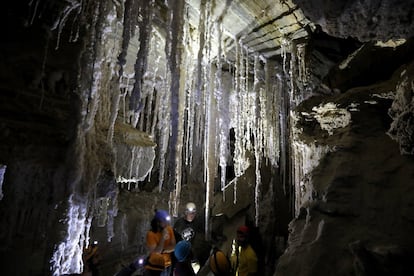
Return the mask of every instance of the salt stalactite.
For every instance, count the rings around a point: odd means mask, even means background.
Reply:
[[[153,64],[155,68],[148,68],[148,70],[152,70],[152,85],[146,88],[150,90],[146,94],[151,94],[155,93],[155,104],[152,100],[147,102],[148,109],[153,109],[152,122],[150,128],[145,130],[146,132],[150,132],[152,136],[157,138],[159,176],[158,183],[158,191],[161,192],[164,183],[166,168],[168,146],[170,134],[170,110],[171,106],[169,89],[171,81],[170,73],[164,66],[166,59],[166,50],[167,43],[163,36],[158,32],[156,28],[153,28],[151,37],[149,53],[152,57],[156,57]],[[151,112],[147,114],[147,120],[151,120],[150,116]]]
[[[190,28],[189,30],[188,18],[186,18],[186,28],[185,41],[184,45],[186,45],[185,49],[186,61],[185,67],[187,70],[186,74],[187,76],[185,83],[185,99],[184,116],[185,120],[183,138],[184,164],[190,168],[191,171],[192,167],[192,157],[193,151],[192,151],[194,140],[194,132],[195,128],[194,124],[195,120],[195,83],[196,75],[197,67],[196,69],[197,64],[194,63],[194,58],[195,53],[191,51],[197,48],[197,42],[192,38]]]
[[[93,81],[91,89],[89,94],[88,105],[85,123],[84,126],[86,131],[89,131],[94,124],[95,117],[97,113],[99,107],[100,93],[99,93],[102,75],[102,68],[101,68],[103,60],[96,60],[93,65]]]
[[[206,32],[205,33],[207,21],[206,23],[206,19],[208,16],[207,17],[206,13],[209,9],[207,6],[207,0],[201,0],[200,3],[200,16],[198,28],[199,34],[199,48],[197,58],[197,75],[196,82],[195,101],[197,105],[200,105],[201,99],[202,98],[201,93],[203,80],[202,77],[202,67],[204,56],[203,51],[204,53],[205,46],[206,36],[205,38]]]
[[[289,106],[290,102],[289,99],[289,95],[286,91],[285,78],[285,74],[277,76],[279,77],[279,81],[283,84],[278,92],[281,96],[280,97],[280,121],[279,119],[280,125],[280,163],[281,181],[283,185],[284,194],[287,195],[288,193],[289,173],[290,172],[289,147],[288,140],[289,142],[289,123],[288,119],[289,113]]]
[[[280,106],[281,100],[280,100],[282,85],[281,79],[277,77],[278,73],[276,70],[276,65],[274,61],[266,60],[264,71],[265,77],[265,100],[261,101],[261,118],[267,118],[263,121],[264,137],[264,155],[269,159],[272,166],[279,167],[280,163],[279,159],[280,157]]]
[[[300,196],[300,184],[295,182],[295,175],[300,168],[296,167],[294,157],[291,159],[288,157],[292,156],[292,150],[293,152],[291,141],[293,136],[291,127],[294,123],[292,117],[292,111],[298,103],[297,89],[295,81],[296,81],[296,64],[295,45],[288,38],[284,38],[282,42],[283,72],[284,89],[282,98],[281,127],[282,151],[281,158],[282,170],[281,168],[283,185],[285,194],[289,194],[291,198],[290,206],[292,213],[297,212],[297,201]],[[291,185],[288,187],[288,182]]]
[[[142,0],[138,2],[139,8],[139,18],[138,22],[139,34],[139,49],[137,54],[137,58],[134,65],[135,79],[133,90],[132,89],[129,105],[129,109],[132,115],[131,125],[136,128],[143,105],[141,101],[141,96],[143,88],[144,77],[147,69],[147,61],[149,50],[150,45],[149,44],[151,36],[152,30],[152,24],[153,10],[154,0],[150,1],[150,2]]]
[[[85,54],[86,58],[90,60],[92,64],[92,68],[87,68],[86,70],[90,69],[92,72],[92,78],[85,81],[90,81],[90,86],[85,86],[86,91],[82,91],[81,97],[83,95],[83,108],[86,112],[82,115],[85,115],[85,119],[83,121],[83,128],[87,133],[94,124],[95,117],[98,110],[99,96],[100,96],[98,92],[100,88],[101,78],[102,74],[102,70],[101,66],[103,61],[102,53],[102,49],[100,49],[104,46],[96,42],[101,41],[102,35],[101,31],[102,31],[103,22],[101,22],[105,19],[100,17],[102,6],[98,3],[95,7],[92,18],[92,23],[91,34],[89,38],[88,45]],[[79,78],[78,82],[80,83],[85,82],[82,75],[79,75],[78,78]]]
[[[306,61],[306,43],[300,43],[302,44],[297,44],[297,54],[296,52],[298,63],[298,79],[303,85],[303,86],[307,84],[308,80],[308,73]]]
[[[182,169],[183,164],[182,159],[186,132],[185,131],[184,119],[185,117],[184,110],[188,109],[188,106],[186,105],[187,95],[186,91],[191,90],[191,83],[189,84],[186,80],[190,79],[192,70],[191,62],[192,60],[192,53],[184,49],[191,48],[190,37],[190,30],[188,14],[188,6],[183,4],[183,11],[179,14],[184,14],[182,25],[182,43],[188,47],[178,48],[181,53],[180,67],[179,98],[178,109],[179,113],[178,137],[176,148],[176,158],[175,179],[175,183],[171,213],[175,216],[178,216],[181,192],[183,168]]]
[[[114,224],[114,218],[117,217],[118,213],[118,198],[117,194],[112,197],[112,209],[111,207],[108,211],[107,231],[107,241],[110,242],[111,242],[113,237],[115,237]],[[86,232],[89,233],[89,231]]]
[[[59,17],[51,28],[52,31],[56,29],[58,30],[56,46],[55,49],[57,50],[59,47],[61,34],[69,17],[74,11],[78,10],[78,14],[80,14],[82,6],[82,0],[78,1],[74,0],[67,0],[68,6],[66,6],[62,12],[63,13],[60,13]]]
[[[237,84],[236,85],[237,103],[237,108],[235,136],[235,154],[234,156],[235,172],[236,177],[241,177],[250,164],[246,156],[247,151],[252,150],[250,138],[252,128],[251,117],[251,95],[249,95],[249,84],[248,80],[249,76],[248,74],[249,70],[249,58],[247,49],[244,48],[241,40],[239,40],[237,67],[235,72]]]
[[[3,185],[4,177],[7,167],[6,165],[0,164],[0,201],[2,200],[4,195],[3,192]]]
[[[174,1],[168,1],[169,8],[167,38],[165,48],[167,58],[167,62],[170,76],[170,84],[169,88],[170,100],[169,107],[170,105],[170,135],[168,147],[168,160],[166,168],[170,176],[167,188],[171,192],[177,184],[177,175],[182,172],[177,171],[177,164],[181,161],[181,156],[176,155],[181,153],[182,142],[179,136],[181,134],[183,118],[180,115],[180,95],[183,87],[179,88],[182,82],[180,66],[181,66],[182,56],[181,47],[183,35],[183,26],[184,0],[178,0]]]
[[[114,132],[115,125],[119,110],[119,105],[121,98],[121,92],[117,88],[112,96],[110,111],[109,124],[109,126],[107,136],[107,142],[111,145],[112,145]]]
[[[236,84],[235,87],[236,99],[235,97],[236,102],[235,103],[237,107],[235,119],[235,140],[234,145],[235,143],[234,162],[234,169],[236,178],[240,177],[243,172],[241,165],[241,160],[243,157],[243,147],[242,143],[243,139],[242,134],[243,134],[242,115],[242,108],[243,108],[242,104],[243,100],[242,88],[243,82],[242,84],[243,77],[242,75],[244,71],[243,55],[243,49],[238,40],[236,46],[236,62],[235,60],[236,65],[235,70],[235,80]],[[235,182],[235,184],[235,189],[237,186]]]
[[[199,45],[197,57],[197,75],[195,87],[194,98],[194,103],[195,107],[194,111],[195,115],[193,124],[194,126],[194,140],[193,145],[201,146],[204,136],[203,138],[204,128],[203,130],[204,122],[203,111],[205,110],[204,101],[203,101],[206,88],[207,78],[206,71],[206,67],[208,64],[208,45],[206,45],[206,41],[210,41],[211,30],[210,27],[211,21],[206,19],[210,18],[211,10],[211,1],[201,0],[200,5],[199,35]]]
[[[191,75],[187,80],[186,87],[186,91],[189,91],[186,95],[186,99],[187,105],[185,110],[186,112],[185,117],[187,118],[185,128],[185,142],[184,140],[185,154],[184,159],[185,165],[190,167],[190,171],[192,168],[193,148],[194,142],[194,138],[195,124],[194,126],[195,118],[195,97],[194,89],[195,91],[194,80],[194,75]],[[193,69],[194,64],[189,64],[187,68]],[[190,53],[187,60],[191,61],[192,59]],[[190,74],[192,72],[187,72]]]
[[[288,55],[287,55],[290,50],[290,42],[287,38],[283,37],[281,43],[281,54],[283,62],[283,71],[285,75],[288,75],[287,67],[288,61]]]
[[[119,69],[118,71],[119,87],[113,92],[110,110],[109,127],[107,137],[107,142],[112,145],[115,124],[118,116],[120,105],[121,98],[124,100],[123,108],[124,120],[126,112],[125,107],[125,97],[127,93],[128,89],[129,81],[129,77],[124,76],[124,67],[126,63],[126,58],[129,44],[132,33],[131,27],[133,20],[132,21],[131,11],[133,10],[131,6],[132,4],[132,0],[126,0],[124,6],[124,14],[123,21],[119,23],[122,24],[122,39],[120,48],[120,52],[118,56],[118,63]],[[126,80],[125,88],[123,86],[123,82],[125,78]],[[122,93],[123,90],[126,93]]]
[[[209,153],[208,144],[209,139],[208,138],[209,132],[208,130],[210,126],[208,121],[210,120],[209,116],[211,101],[211,78],[212,62],[206,62],[211,60],[211,48],[212,26],[212,20],[206,20],[205,33],[205,41],[206,41],[204,49],[204,60],[202,68],[203,78],[202,82],[203,86],[202,90],[202,98],[201,100],[202,112],[200,112],[200,118],[198,121],[200,129],[200,133],[198,138],[202,144],[202,151],[204,164],[203,165],[203,179],[207,189],[208,181],[208,157]],[[208,14],[210,14],[212,6],[208,4]],[[207,190],[206,192],[206,198],[207,196]]]
[[[214,96],[214,88],[215,90],[214,79],[215,71],[212,65],[210,65],[210,69],[206,71],[210,72],[209,82],[205,96],[206,106],[207,108],[205,112],[206,119],[205,130],[204,156],[205,164],[206,197],[206,205],[207,207],[211,206],[211,199],[213,198],[214,188],[214,182],[216,177],[217,165],[216,159],[217,141],[217,118],[217,104],[216,100]],[[210,213],[209,215],[210,208],[206,208],[205,217],[206,234],[206,238],[210,237],[209,236],[209,221]]]
[[[169,141],[171,124],[170,126],[170,122],[170,101],[171,93],[168,93],[168,89],[170,86],[170,75],[168,71],[165,72],[164,80],[165,80],[160,90],[161,99],[160,102],[160,109],[158,112],[159,121],[158,128],[160,134],[159,143],[159,161],[160,159],[159,168],[159,180],[158,189],[160,193],[163,186],[165,176],[165,172],[167,168],[166,163],[167,165],[167,153]]]
[[[223,81],[222,62],[222,21],[216,21],[215,28],[217,32],[217,39],[219,43],[218,51],[216,60],[217,68],[215,79],[215,89],[214,93],[215,97],[218,107],[219,120],[218,124],[218,132],[219,138],[217,142],[220,144],[216,147],[219,149],[219,161],[221,176],[221,188],[223,189],[226,184],[226,172],[228,153],[228,128],[229,126],[225,119],[227,111],[225,107],[226,101],[224,101]]]
[[[261,119],[260,114],[261,110],[260,109],[261,103],[259,102],[263,101],[263,97],[261,92],[259,88],[259,78],[258,74],[260,64],[259,63],[259,57],[257,53],[254,58],[254,79],[253,90],[256,100],[255,104],[256,110],[252,115],[254,115],[255,125],[253,126],[254,136],[254,145],[255,167],[255,176],[256,180],[255,187],[255,225],[257,226],[259,225],[260,205],[260,195],[261,175],[260,171],[262,155],[262,149],[264,148],[263,141],[263,136],[262,132],[263,128]]]
[[[87,212],[86,199],[76,200],[71,196],[68,201],[67,221],[66,221],[68,228],[67,235],[64,241],[57,245],[53,254],[51,261],[51,269],[52,275],[57,276],[61,275],[81,273],[83,269],[83,263],[82,258],[83,248],[86,240],[85,229],[89,229],[90,227],[91,220],[87,220],[86,216]]]
[[[214,184],[217,168],[216,156],[217,134],[217,104],[214,93],[215,93],[215,72],[216,68],[211,61],[215,58],[212,55],[212,42],[211,38],[214,36],[215,26],[213,20],[206,20],[206,41],[204,53],[204,58],[211,62],[205,62],[203,69],[203,82],[204,84],[202,98],[204,122],[203,135],[203,146],[202,150],[204,163],[204,180],[206,189],[205,194],[206,209],[205,216],[205,236],[208,240],[209,234],[209,222],[211,202],[214,191]],[[211,13],[212,6],[208,5],[208,13]]]
[[[146,102],[145,107],[146,105],[146,109],[145,113],[147,118],[146,117],[145,127],[143,127],[143,130],[147,132],[150,132],[151,128],[151,119],[153,116],[152,110],[153,110],[154,99],[155,99],[153,91],[154,91],[153,87],[154,86],[146,88],[149,90],[147,95]],[[144,124],[144,119],[142,115],[141,119]],[[155,77],[153,77],[153,81],[152,82],[153,84],[155,80]]]
[[[122,99],[122,109],[123,119],[123,123],[128,123],[126,113],[127,115],[127,110],[126,105],[127,107],[126,100],[127,97],[130,93],[130,81],[132,77],[130,76],[125,76],[121,79],[120,80],[120,85],[121,93],[120,95]],[[122,80],[125,79],[126,79],[126,81]],[[125,81],[125,85],[124,83]]]
[[[242,39],[238,39],[236,45],[236,56],[234,76],[235,88],[235,97],[234,97],[236,109],[232,123],[235,133],[234,152],[233,159],[235,176],[236,176],[233,186],[234,192],[234,203],[237,203],[237,179],[244,174],[245,170],[249,165],[246,155],[246,151],[249,150],[250,131],[249,115],[250,111],[248,89],[248,54],[246,49],[246,56],[245,54],[245,50],[242,43]]]
[[[196,98],[200,91],[197,91],[198,79],[199,78],[198,74],[202,72],[202,66],[198,62],[198,57],[196,60],[195,58],[201,50],[201,58],[203,49],[198,49],[201,47],[199,42],[200,38],[200,33],[191,31],[188,15],[187,13],[185,28],[185,44],[186,63],[185,67],[187,70],[186,74],[187,76],[185,84],[185,89],[187,92],[185,96],[186,100],[185,112],[184,117],[186,118],[185,122],[184,145],[184,164],[189,167],[191,172],[193,168],[192,165],[194,140],[196,128],[195,121],[197,111],[196,113]]]
[[[296,42],[292,41],[288,44],[290,44],[290,53],[291,51],[290,57],[289,76],[291,93],[290,91],[291,99],[291,110],[292,110],[302,101],[303,97],[302,93],[303,91],[303,86],[299,77],[299,65],[300,61],[298,60],[297,51],[297,47]]]
[[[84,233],[86,234],[83,236],[81,236],[79,243],[80,244],[84,244],[84,248],[88,247],[90,244],[90,230],[92,226],[93,216],[91,215],[90,214],[86,220],[85,229]]]
[[[122,38],[120,53],[119,52],[118,58],[119,70],[118,75],[121,80],[124,76],[124,67],[126,63],[126,58],[131,37],[133,33],[133,29],[135,26],[136,20],[136,16],[133,16],[132,12],[133,10],[133,6],[132,4],[133,0],[125,0],[124,9],[123,25]]]
[[[128,223],[127,214],[125,213],[123,213],[121,220],[120,238],[121,244],[121,249],[124,250],[128,247]]]
[[[133,146],[131,149],[131,159],[129,166],[129,170],[128,179],[132,179],[135,174],[135,159],[137,156],[136,151],[139,150],[138,147]],[[139,156],[138,157],[139,159]]]
[[[288,45],[290,54],[289,70],[288,75],[290,83],[289,100],[289,133],[290,141],[294,140],[295,135],[294,122],[295,119],[293,109],[299,104],[298,100],[300,93],[298,92],[297,81],[297,66],[296,45],[294,41],[289,41]],[[302,170],[300,163],[297,159],[300,159],[301,157],[294,154],[295,150],[292,141],[289,147],[290,152],[289,156],[291,156],[290,173],[290,178],[293,189],[294,196],[290,198],[292,198],[291,207],[296,216],[299,212],[300,208],[300,204],[302,196],[301,189],[301,184],[296,177]]]
[[[155,97],[154,110],[151,127],[145,131],[150,131],[151,136],[155,138],[155,130],[161,116],[160,111],[162,107],[161,104],[161,98],[165,91],[165,85],[163,85],[166,77],[162,75],[166,72],[162,70],[164,64],[163,62],[165,58],[165,52],[162,50],[165,45],[165,41],[159,33],[154,28],[151,38],[151,48],[150,50],[153,56],[157,57],[154,64],[155,68],[153,68],[153,75],[151,91],[150,93],[156,93]],[[157,79],[160,77],[160,80]]]
[[[240,88],[241,84],[240,69],[241,61],[240,63],[241,57],[240,45],[239,41],[235,41],[235,45],[236,49],[235,50],[236,54],[234,76],[234,88],[235,96],[234,101],[235,99],[234,106],[236,107],[234,120],[233,125],[235,135],[234,148],[233,158],[235,178],[233,183],[233,203],[236,204],[237,202],[237,180],[241,173],[240,164],[239,160],[240,160],[242,154],[240,144],[241,140],[240,135],[241,129],[239,123],[241,120],[241,90]]]
[[[290,137],[292,137],[290,145],[291,154],[291,180],[294,191],[294,196],[292,202],[292,208],[295,215],[299,214],[300,207],[306,200],[311,200],[312,192],[312,184],[310,181],[310,175],[313,168],[317,166],[320,159],[332,149],[325,147],[317,146],[314,144],[308,145],[299,142],[300,138],[298,136],[301,131],[295,128],[298,115],[293,112],[294,108],[307,98],[306,92],[307,80],[308,77],[306,59],[306,44],[297,44],[294,42],[290,42],[290,65],[289,69],[290,89],[290,99],[289,103],[290,121]]]
[[[292,127],[293,131],[293,136],[292,151],[294,172],[293,179],[295,186],[296,197],[295,200],[295,215],[299,215],[300,206],[307,201],[313,200],[312,199],[313,186],[311,180],[311,174],[313,169],[318,166],[320,160],[329,152],[333,151],[334,149],[327,146],[318,145],[314,143],[308,144],[302,142],[299,136],[302,130],[295,127],[300,115],[292,111],[292,117],[295,123]]]
[[[290,92],[289,91],[290,99],[290,110],[292,110],[298,105],[297,96],[298,92],[297,91],[296,78],[297,80],[296,67],[296,58],[295,49],[296,47],[294,42],[290,40],[289,45],[290,56],[289,54],[290,60],[289,58],[288,76]]]
[[[29,7],[33,8],[33,10],[30,20],[29,19],[30,24],[33,24],[34,20],[35,16],[36,17],[39,5],[39,4],[41,0],[37,0],[33,6],[33,3],[34,1],[32,0],[28,3]]]
[[[106,225],[107,219],[108,210],[109,204],[109,200],[111,200],[107,197],[101,197],[97,199],[95,205],[97,223],[98,227],[103,227]]]
[[[80,0],[80,4],[81,8],[79,8],[77,13],[73,16],[72,25],[70,33],[69,40],[71,42],[77,42],[79,38],[80,29],[82,24],[81,23],[79,19],[83,16],[82,15],[84,5],[84,1],[82,0]]]

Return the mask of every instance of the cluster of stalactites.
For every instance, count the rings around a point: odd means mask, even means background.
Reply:
[[[281,146],[280,137],[288,132],[280,122],[283,117],[285,121],[289,114],[281,105],[287,92],[291,103],[300,101],[302,95],[293,80],[297,77],[304,82],[306,78],[305,53],[303,47],[297,47],[295,52],[288,49],[291,45],[287,39],[282,46],[283,72],[277,72],[277,65],[248,50],[239,38],[225,36],[220,20],[211,20],[212,4],[208,1],[201,1],[198,27],[190,24],[188,8],[184,0],[180,0],[170,7],[165,33],[153,25],[154,1],[146,4],[142,1],[125,1],[125,6],[130,5],[130,9],[120,9],[125,13],[123,18],[108,17],[108,25],[117,25],[120,21],[124,30],[118,58],[119,66],[119,93],[113,97],[109,123],[108,142],[112,142],[113,124],[120,119],[142,131],[149,133],[156,139],[159,163],[153,166],[159,170],[159,191],[166,188],[172,192],[172,215],[177,215],[182,181],[183,165],[192,168],[194,158],[204,159],[203,180],[206,186],[206,205],[211,206],[218,166],[220,170],[221,191],[232,186],[237,201],[237,181],[251,165],[255,165],[256,181],[255,190],[256,224],[258,220],[261,178],[260,171],[261,162],[268,161],[273,166],[279,166]],[[96,40],[96,58],[93,62],[90,91],[81,94],[85,96],[84,129],[89,131],[100,108],[101,72],[104,62],[108,60]],[[126,70],[126,54],[132,39],[139,39],[133,72]],[[63,28],[66,16],[72,12],[82,10],[75,0],[62,14],[57,25]],[[228,44],[235,45],[235,60],[229,60],[226,55]],[[93,33],[91,39],[108,40],[107,32]],[[230,182],[225,172],[230,165],[234,170],[235,179]],[[97,24],[101,10],[98,4],[92,20]],[[130,13],[131,9],[137,11],[137,19]],[[289,82],[291,91],[287,91],[284,82]],[[203,155],[194,151],[200,148]],[[112,24],[111,20],[118,20],[118,23]],[[230,69],[223,72],[224,65]],[[213,46],[213,40],[219,44]],[[290,50],[290,63],[288,56]]]
[[[55,250],[51,260],[51,269],[52,275],[63,275],[75,273],[81,273],[83,270],[83,262],[82,257],[83,249],[89,245],[89,232],[92,221],[91,217],[88,218],[87,213],[88,208],[85,199],[81,200],[75,200],[73,196],[71,196],[68,201],[67,222],[68,228],[66,237],[62,242],[55,246]]]
[[[176,8],[171,10],[179,21],[169,22],[166,39],[153,27],[147,51],[140,51],[148,54],[148,66],[143,74],[148,77],[146,85],[142,85],[140,114],[137,127],[149,132],[157,139],[159,162],[154,167],[159,169],[159,190],[166,188],[173,192],[172,201],[173,214],[177,214],[177,208],[179,204],[182,174],[182,165],[192,168],[193,158],[200,158],[204,160],[203,180],[206,186],[206,204],[210,205],[218,166],[220,174],[221,190],[232,187],[237,201],[237,179],[245,173],[246,169],[254,164],[256,173],[256,213],[258,213],[261,178],[259,169],[263,160],[269,161],[272,166],[279,166],[281,146],[280,137],[289,133],[280,122],[281,117],[287,122],[289,115],[289,109],[280,107],[287,99],[289,107],[295,106],[303,99],[307,76],[304,44],[296,45],[286,38],[282,46],[283,69],[279,73],[277,64],[266,60],[255,53],[251,53],[243,44],[241,39],[233,37],[225,37],[220,20],[211,20],[211,4],[207,1],[202,1],[198,26],[191,25],[188,17],[188,6],[183,5],[181,11]],[[226,55],[228,44],[235,45],[235,60],[229,60]],[[234,168],[235,179],[231,181],[226,176],[227,166]],[[201,149],[204,155],[194,152],[195,148]],[[225,71],[221,70],[224,64],[230,69]],[[164,71],[163,64],[169,64],[168,68]],[[168,170],[170,179],[165,179]],[[164,52],[160,51],[160,47],[165,48]],[[213,46],[213,40],[218,42]],[[229,39],[235,43],[228,43]],[[231,142],[235,148],[230,147]]]
[[[153,23],[155,1],[126,0],[123,4],[114,0],[112,10],[105,10],[104,2],[99,2],[91,12],[90,35],[87,50],[91,59],[90,68],[83,71],[92,73],[89,85],[82,85],[79,92],[82,99],[82,129],[85,133],[91,130],[105,101],[102,72],[109,59],[112,65],[111,72],[119,77],[119,92],[112,95],[109,120],[108,143],[112,143],[115,122],[120,119],[153,136],[157,144],[158,163],[153,166],[159,170],[159,191],[166,189],[171,191],[171,206],[173,215],[177,215],[180,198],[183,165],[192,169],[194,157],[204,160],[203,176],[206,192],[206,207],[211,206],[215,180],[218,176],[216,167],[220,167],[221,191],[232,187],[237,201],[237,180],[245,173],[246,169],[254,164],[256,177],[255,196],[256,225],[259,217],[260,187],[262,179],[260,173],[261,162],[266,161],[275,167],[281,164],[280,155],[286,148],[282,144],[289,132],[286,128],[290,109],[282,106],[288,99],[291,107],[303,99],[303,89],[296,83],[306,84],[305,50],[303,46],[292,48],[291,41],[285,39],[282,45],[283,70],[277,71],[277,65],[248,50],[239,38],[225,36],[220,20],[212,18],[212,1],[201,1],[198,26],[190,25],[188,7],[184,0],[174,1],[174,5],[165,0],[169,12],[165,30],[160,31]],[[69,18],[74,18],[71,42],[78,39],[80,21],[76,21],[90,2],[73,0],[68,2],[50,30],[58,30],[56,50],[59,46],[61,33]],[[69,200],[70,208],[78,214],[68,215],[69,232],[75,226],[82,226],[78,229],[88,229],[90,223],[86,209]],[[126,69],[126,58],[132,39],[138,39],[138,47],[132,73]],[[55,264],[72,265],[61,260],[68,260],[73,252],[66,252],[70,246],[62,243],[54,254]],[[86,237],[80,239],[68,236],[67,240],[79,246],[75,255],[78,260]],[[226,53],[228,44],[234,45],[236,54],[234,60],[228,60]],[[31,23],[37,15],[39,1],[31,1]],[[119,25],[123,30],[121,43],[114,40],[110,33],[117,33]],[[230,165],[234,170],[235,179],[229,181],[226,172]],[[106,44],[120,44],[109,52],[102,46]],[[67,272],[66,268],[56,266],[52,269],[57,272]],[[74,272],[79,272],[80,263],[76,263]],[[117,10],[124,12],[122,19],[118,15]],[[206,223],[209,216],[209,208],[206,208]],[[79,83],[86,76],[79,74]],[[114,67],[116,63],[120,66],[117,73]],[[223,72],[223,66],[230,68]]]

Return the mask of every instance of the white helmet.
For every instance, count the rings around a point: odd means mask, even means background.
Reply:
[[[190,213],[196,212],[196,205],[192,202],[188,202],[186,205],[185,211],[188,212],[192,212]]]

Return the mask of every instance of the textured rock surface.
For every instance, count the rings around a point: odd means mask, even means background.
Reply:
[[[391,124],[391,118],[386,115],[393,101],[387,98],[387,92],[401,90],[401,83],[407,82],[404,74],[396,74],[394,78],[380,84],[349,90],[344,94],[324,98],[323,101],[334,103],[351,111],[351,123],[345,127],[336,129],[329,135],[316,121],[302,115],[298,127],[303,129],[302,139],[308,143],[314,143],[321,147],[326,146],[335,149],[320,160],[320,165],[313,170],[307,188],[312,196],[303,203],[299,215],[290,224],[290,233],[287,249],[278,262],[276,275],[410,275],[414,272],[410,261],[414,255],[414,240],[411,234],[414,227],[412,216],[414,206],[412,203],[414,186],[412,186],[414,159],[410,156],[402,156],[398,147],[386,134]],[[321,98],[308,100],[298,107],[298,112],[312,113],[312,106],[320,102]]]
[[[323,31],[333,36],[345,38],[352,37],[365,42],[379,40],[384,42],[392,39],[409,38],[414,35],[412,12],[414,8],[414,2],[411,0],[406,1],[402,0],[384,0],[380,1],[374,0],[366,1],[352,0],[340,1],[318,0],[293,0],[303,11],[306,17],[323,29]]]

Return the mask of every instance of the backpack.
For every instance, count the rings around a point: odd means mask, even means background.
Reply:
[[[219,249],[215,247],[216,248],[213,248],[212,252],[209,258],[209,266],[211,271],[217,276],[226,276],[233,275],[232,270],[231,263],[229,259],[224,253],[224,252]]]

